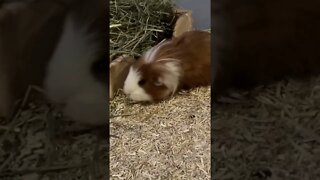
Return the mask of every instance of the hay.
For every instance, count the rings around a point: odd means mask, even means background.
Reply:
[[[122,94],[116,97],[109,105],[113,106],[110,113],[114,116],[110,121],[111,134],[115,134],[118,138],[110,138],[110,169],[111,179],[195,179],[210,179],[210,94],[210,88],[198,88],[188,92],[183,92],[166,101],[156,104],[147,105],[135,104],[128,104],[127,98]],[[120,116],[123,114],[131,116]]]
[[[154,0],[110,0],[110,7],[110,60],[112,60],[119,56],[124,54],[132,56],[140,56],[142,52],[158,43],[160,41],[168,34],[172,33],[173,27],[172,28],[175,18],[172,4],[170,0],[160,0],[162,1]]]
[[[212,130],[214,135],[213,140],[213,148],[215,163],[215,167],[214,171],[215,179],[258,179],[289,179],[293,180],[310,179],[317,179],[320,175],[319,165],[320,163],[320,150],[319,146],[320,140],[320,116],[319,112],[320,102],[320,77],[309,80],[294,80],[284,81],[264,87],[259,87],[251,92],[235,93],[231,96],[223,99],[224,104],[217,105],[212,118],[213,122]]]

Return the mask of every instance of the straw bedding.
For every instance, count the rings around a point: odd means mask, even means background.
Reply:
[[[156,104],[149,105],[133,104],[129,104],[126,98],[121,93],[111,104],[112,108],[111,115],[116,117],[111,118],[111,133],[118,137],[111,138],[110,143],[110,171],[112,179],[210,179],[210,88],[200,88],[187,92],[183,92],[169,100]]]
[[[19,110],[10,121],[1,121],[0,130],[0,179],[7,180],[15,180],[19,179],[28,180],[34,180],[61,179],[66,180],[81,179],[85,180],[92,179],[107,179],[106,169],[107,155],[106,151],[107,147],[105,136],[101,136],[100,130],[92,129],[88,131],[77,131],[70,132],[70,123],[64,121],[60,113],[53,109],[44,101],[40,101],[34,102],[29,99],[37,95],[40,100],[43,94],[34,88],[30,88],[30,91],[28,91]]]
[[[230,179],[273,179],[284,180],[282,179],[299,180],[318,179],[319,175],[320,151],[319,145],[320,137],[319,135],[320,119],[319,109],[320,105],[320,77],[309,80],[290,80],[277,83],[264,87],[259,87],[250,93],[246,92],[239,94],[234,93],[234,97],[224,98],[224,105],[217,105],[214,111],[212,131],[214,135],[212,138],[213,144],[213,155],[215,164],[214,169],[215,179],[223,180]]]

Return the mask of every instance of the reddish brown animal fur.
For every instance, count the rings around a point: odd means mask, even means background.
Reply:
[[[143,89],[145,93],[151,97],[152,101],[159,101],[167,98],[172,94],[182,89],[188,89],[197,87],[210,85],[211,75],[211,33],[204,31],[195,31],[197,30],[187,32],[176,38],[172,38],[171,40],[166,40],[147,52],[141,57],[137,61],[132,67],[134,69],[138,71],[140,75],[140,82],[143,81],[139,86]],[[133,88],[130,92],[129,81],[130,77],[128,77],[124,89],[127,94],[132,94]],[[167,85],[171,83],[173,84],[177,83],[177,88],[171,88]],[[177,82],[175,82],[175,76],[179,76]],[[174,64],[177,69],[172,69]],[[161,59],[167,59],[162,62]],[[133,75],[129,73],[128,76]]]

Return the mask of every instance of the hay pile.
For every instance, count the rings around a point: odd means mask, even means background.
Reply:
[[[217,105],[214,111],[212,131],[213,131],[213,154],[215,166],[214,170],[215,178],[220,180],[235,179],[251,179],[249,180],[274,179],[306,180],[318,179],[320,175],[319,164],[320,166],[320,112],[320,77],[309,80],[294,80],[284,81],[264,87],[259,87],[250,93],[236,94],[228,98],[224,98],[224,105]]]
[[[173,25],[176,20],[171,0],[163,0],[159,1],[155,0],[111,0],[110,3],[110,51],[110,61],[124,54],[132,56],[140,56],[142,52],[160,42],[163,38],[171,35],[173,30]]]

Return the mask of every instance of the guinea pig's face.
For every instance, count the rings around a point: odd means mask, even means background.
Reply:
[[[178,85],[179,78],[175,75],[177,74],[171,72],[168,66],[174,66],[173,64],[165,63],[166,64],[160,63],[162,64],[152,63],[143,63],[142,59],[140,60],[131,66],[127,77],[124,83],[124,87],[123,89],[125,94],[132,100],[137,102],[142,101],[153,102],[157,102],[163,100],[167,98],[174,93]]]
[[[181,72],[181,68],[180,61],[176,58],[175,58],[177,51],[174,47],[175,47],[175,43],[170,40],[164,40],[144,53],[131,67],[129,71],[128,75],[124,83],[124,92],[131,100],[136,101],[144,101],[155,102],[163,100],[174,94],[178,87],[180,79]]]

